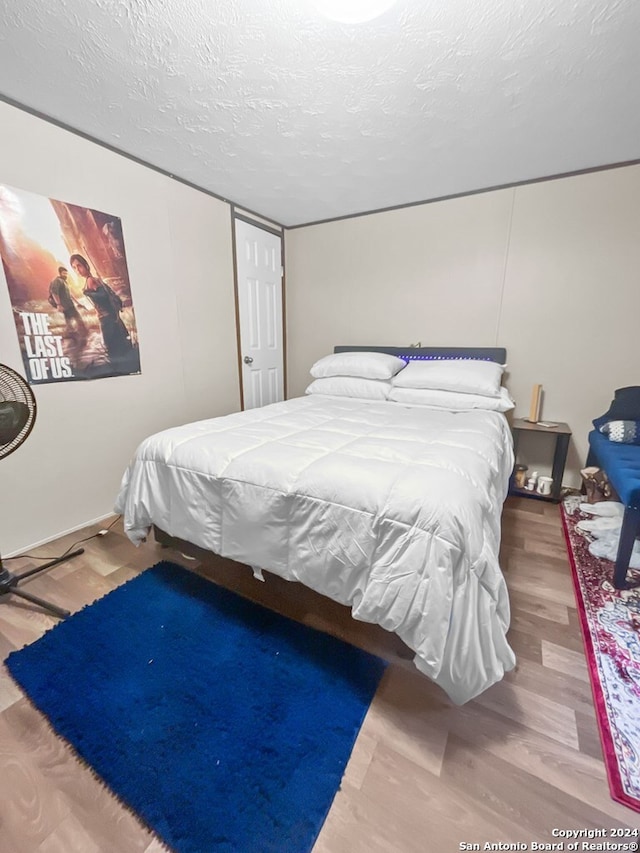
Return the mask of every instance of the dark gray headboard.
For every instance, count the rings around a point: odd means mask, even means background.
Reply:
[[[502,364],[506,364],[506,349],[498,347],[397,347],[372,346],[334,346],[334,353],[353,351],[367,351],[387,353],[398,356],[406,360],[470,359],[475,360],[489,360]]]

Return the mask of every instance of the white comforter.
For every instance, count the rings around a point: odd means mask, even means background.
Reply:
[[[503,414],[476,410],[456,413],[400,404],[311,396],[166,430],[143,441],[125,474],[115,509],[124,516],[126,534],[136,544],[144,539],[153,523],[168,532],[218,554],[300,582],[352,608],[352,615],[396,633],[415,653],[416,667],[440,685],[456,703],[464,703],[498,680],[516,663],[506,639],[510,615],[505,581],[498,564],[501,511],[513,462],[512,440]]]

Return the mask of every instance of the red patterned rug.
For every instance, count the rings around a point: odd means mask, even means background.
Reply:
[[[590,535],[576,528],[577,522],[593,517],[580,511],[580,504],[585,499],[573,496],[566,499],[560,508],[570,561],[599,728],[612,798],[640,813],[640,589],[620,592],[612,586],[614,562],[593,556],[589,553]]]

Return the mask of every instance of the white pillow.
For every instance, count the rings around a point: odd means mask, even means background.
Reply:
[[[416,389],[392,387],[389,400],[401,403],[426,406],[454,411],[462,411],[476,409],[482,409],[490,411],[506,412],[514,408],[515,404],[506,388],[502,387],[498,396],[489,396],[432,389]]]
[[[498,397],[504,366],[491,361],[454,359],[456,360],[410,361],[405,368],[393,381],[395,387],[433,389]]]
[[[372,400],[387,400],[391,391],[391,383],[386,381],[353,377],[336,376],[316,379],[306,389],[305,394],[318,394],[332,396],[342,396]]]
[[[391,354],[372,352],[344,352],[326,356],[317,361],[312,367],[310,373],[315,378],[322,378],[336,376],[345,376],[384,380],[390,379],[405,367],[405,360]]]

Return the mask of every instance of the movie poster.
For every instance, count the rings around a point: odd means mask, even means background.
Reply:
[[[140,373],[139,346],[121,222],[116,216],[37,195],[0,184],[0,250],[27,378],[31,385],[56,382],[93,379]]]

